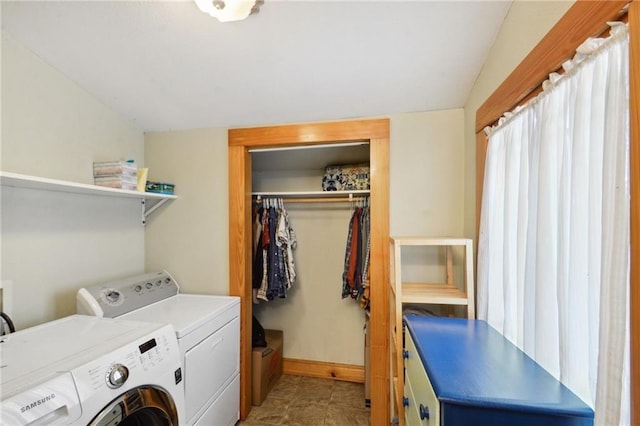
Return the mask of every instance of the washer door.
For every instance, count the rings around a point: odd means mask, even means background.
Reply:
[[[136,425],[153,426],[157,425],[164,426],[178,426],[178,416],[177,409],[171,395],[161,388],[153,386],[141,386],[130,390],[113,400],[90,422],[88,426],[138,426]]]

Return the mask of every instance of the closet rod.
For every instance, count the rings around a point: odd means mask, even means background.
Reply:
[[[305,198],[299,197],[301,198],[282,198],[283,203],[333,203],[344,202],[357,201],[363,197],[348,198],[350,197],[332,198]],[[255,203],[261,203],[263,200],[256,200]]]
[[[254,194],[256,203],[261,203],[265,199],[279,199],[286,203],[327,203],[348,202],[359,201],[369,197],[368,191],[361,191],[367,193],[359,195],[351,193],[346,196],[318,197],[317,193],[312,196],[302,197],[304,196],[290,197],[285,197],[274,195],[270,195]]]
[[[273,192],[253,192],[252,196],[260,198],[260,197],[279,198],[341,198],[345,197],[366,196],[370,195],[370,190],[349,190],[347,191],[295,191]]]

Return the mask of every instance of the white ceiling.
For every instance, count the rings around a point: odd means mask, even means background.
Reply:
[[[243,21],[223,24],[201,12],[193,1],[10,1],[1,2],[2,29],[120,114],[133,121],[144,131],[214,127],[235,127],[351,118],[462,107],[510,6],[510,1],[274,1],[266,0],[258,13]]]

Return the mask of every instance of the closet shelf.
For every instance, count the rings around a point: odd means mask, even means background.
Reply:
[[[97,196],[101,196],[123,198],[136,198],[141,200],[142,206],[142,223],[145,224],[146,218],[154,211],[167,201],[177,199],[177,196],[165,194],[133,191],[72,182],[33,176],[9,172],[0,171],[0,184],[4,186],[29,189],[34,189]]]

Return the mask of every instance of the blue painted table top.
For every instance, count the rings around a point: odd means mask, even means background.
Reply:
[[[407,329],[410,333],[437,397],[443,403],[452,403],[460,405],[491,407],[498,409],[546,413],[551,413],[555,415],[593,418],[593,410],[561,383],[484,321],[452,318],[429,317],[410,314],[404,317]]]

